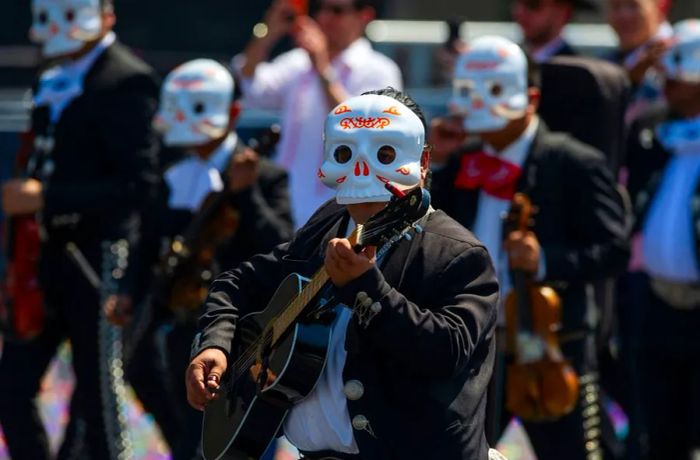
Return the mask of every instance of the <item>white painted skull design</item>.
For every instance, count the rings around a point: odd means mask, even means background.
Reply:
[[[453,84],[453,97],[451,101],[452,110],[463,115],[465,129],[473,133],[497,131],[506,126],[509,121],[524,116],[528,104],[527,59],[522,50],[514,43],[504,38],[496,36],[483,36],[470,43],[468,49],[460,55],[455,65]]]
[[[48,58],[52,58],[73,53],[80,50],[86,42],[97,39],[101,33],[102,23],[100,0],[32,0],[32,9],[33,21],[29,33],[31,41],[42,44],[42,54]]]
[[[340,204],[390,201],[392,194],[384,187],[387,182],[404,189],[419,185],[421,178],[421,159],[425,138],[425,129],[419,117],[410,109],[393,98],[382,95],[364,95],[348,99],[330,112],[326,120],[324,132],[324,148],[325,160],[318,171],[318,176],[324,184],[336,190],[336,201]]]
[[[674,25],[673,45],[665,52],[662,58],[662,65],[664,70],[664,74],[669,78],[690,83],[700,83],[700,20],[696,19],[690,19],[681,21]]]
[[[228,135],[230,112],[234,88],[234,81],[229,71],[218,62],[208,59],[198,59],[183,64],[175,69],[166,77],[162,90],[160,107],[155,119],[155,126],[163,135],[164,144],[171,146],[197,146]]]

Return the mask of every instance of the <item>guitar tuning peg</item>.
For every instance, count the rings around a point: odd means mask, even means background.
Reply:
[[[405,233],[403,236],[404,239],[408,241],[411,241],[413,239],[412,235],[408,234],[410,233]]]
[[[423,232],[423,228],[422,226],[418,224],[414,224],[413,227],[418,234],[422,233]]]

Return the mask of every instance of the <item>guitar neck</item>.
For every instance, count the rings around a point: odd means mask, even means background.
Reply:
[[[279,339],[299,317],[309,303],[314,299],[329,280],[329,276],[324,267],[321,267],[313,276],[310,281],[294,299],[284,311],[273,321],[272,344],[274,345]],[[348,238],[350,244],[354,247],[357,241],[358,235],[358,231],[362,231],[359,225]]]
[[[310,281],[298,295],[294,299],[290,304],[275,320],[273,324],[272,344],[274,345],[298,318],[312,299],[317,295],[329,279],[329,276],[324,268],[320,268],[315,274]]]

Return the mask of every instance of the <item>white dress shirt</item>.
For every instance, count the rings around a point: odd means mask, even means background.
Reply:
[[[661,182],[649,210],[642,232],[642,243],[643,259],[647,272],[656,277],[678,282],[700,282],[700,274],[697,261],[691,200],[697,187],[700,176],[700,151],[696,154],[674,155],[665,168]]]
[[[359,449],[356,443],[347,406],[347,400],[344,392],[343,371],[347,354],[345,343],[347,328],[353,312],[345,306],[340,306],[338,315],[334,321],[326,365],[315,388],[307,397],[292,408],[285,421],[284,426],[285,437],[300,450],[309,452],[327,450],[348,453],[358,453]],[[355,226],[354,220],[349,219],[347,237]]]
[[[317,172],[323,161],[323,128],[326,116],[331,109],[319,77],[312,64],[307,52],[301,49],[294,49],[277,57],[274,61],[258,64],[253,78],[242,78],[241,87],[244,95],[243,102],[246,107],[276,110],[282,110],[281,137],[277,152],[276,161],[288,171],[290,181],[289,186],[295,228],[301,227],[321,204],[334,196],[334,191],[322,184],[317,177]],[[400,90],[402,86],[400,70],[394,62],[387,57],[373,50],[368,40],[360,38],[332,61],[332,67],[349,96],[356,96],[366,91],[391,86]],[[243,55],[234,57],[233,66],[238,74],[245,61]]]
[[[175,164],[165,172],[165,179],[170,191],[168,202],[168,208],[173,209],[189,210],[193,212],[198,210],[206,197],[212,192],[217,192],[223,190],[224,186],[221,176],[229,164],[229,160],[238,141],[237,135],[231,132],[221,145],[205,160],[193,154]]]
[[[486,247],[492,259],[500,283],[502,295],[510,288],[509,271],[509,266],[506,253],[503,249],[503,217],[510,209],[511,201],[492,196],[481,190],[478,199],[477,212],[472,230],[475,235]],[[535,118],[520,137],[501,152],[495,153],[491,147],[485,144],[486,153],[497,154],[501,159],[519,167],[523,166],[535,137],[539,124],[539,119]]]

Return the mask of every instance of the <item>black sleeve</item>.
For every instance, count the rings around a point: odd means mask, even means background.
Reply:
[[[602,279],[620,274],[625,269],[629,256],[629,219],[620,193],[602,155],[591,151],[591,155],[579,156],[571,156],[565,164],[564,173],[566,178],[565,193],[569,201],[567,208],[570,234],[565,244],[552,243],[543,245],[546,265],[546,281],[574,281]]]
[[[151,76],[144,74],[129,78],[120,84],[115,90],[104,96],[96,123],[101,143],[99,155],[103,158],[104,169],[108,171],[108,177],[98,177],[71,184],[50,184],[44,192],[45,206],[52,213],[96,211],[111,209],[115,207],[130,208],[137,208],[151,192],[155,179],[157,140],[152,125],[152,118],[157,108],[157,86]]]
[[[337,296],[345,305],[354,306],[358,292],[365,292],[372,300],[380,303],[382,309],[370,322],[366,329],[358,326],[363,336],[361,340],[369,340],[378,351],[386,354],[415,373],[436,378],[446,378],[460,371],[469,364],[477,347],[493,337],[496,320],[499,287],[490,258],[484,248],[470,246],[450,260],[431,284],[430,290],[435,297],[435,307],[428,308],[411,302],[400,292],[388,285],[379,269],[375,268],[335,291]]]
[[[241,191],[233,196],[233,200],[241,215],[241,221],[253,227],[255,238],[256,247],[269,249],[282,242],[289,240],[293,233],[291,211],[288,190],[288,176],[286,172],[277,168],[267,170],[261,174],[261,179],[251,187]],[[267,168],[273,168],[265,163],[260,163]]]
[[[200,317],[198,323],[199,336],[193,344],[192,357],[207,348],[219,348],[230,356],[232,343],[238,319],[249,312],[262,310],[266,305],[266,301],[275,290],[286,274],[281,258],[287,253],[288,243],[276,247],[271,253],[256,256],[233,270],[225,272],[218,277],[211,285],[208,296],[203,306],[204,312]]]

